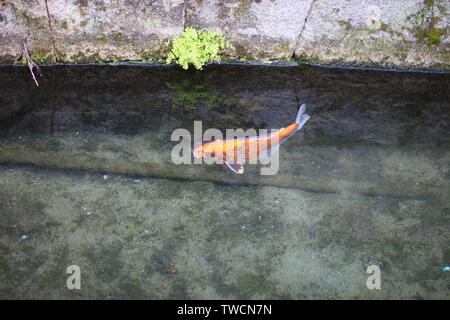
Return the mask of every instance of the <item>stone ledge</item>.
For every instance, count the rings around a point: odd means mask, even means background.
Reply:
[[[149,0],[136,3],[121,1],[110,4],[85,0],[59,0],[48,2],[50,20],[47,14],[44,0],[37,1],[33,4],[23,0],[2,1],[0,8],[0,62],[11,63],[21,54],[22,42],[26,40],[34,58],[43,63],[58,61],[74,63],[83,62],[146,60],[157,60],[166,57],[165,42],[174,36],[180,35],[185,27],[223,31],[236,48],[236,52],[228,52],[229,58],[265,61],[269,60],[294,58],[302,61],[326,64],[349,64],[361,66],[446,70],[450,69],[449,31],[450,3],[442,0],[411,1],[407,0],[371,1],[366,0],[350,1],[324,0],[202,0]],[[49,19],[53,27],[50,32]],[[52,38],[56,48],[52,49]]]

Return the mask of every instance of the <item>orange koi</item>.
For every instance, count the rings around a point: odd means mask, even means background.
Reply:
[[[305,111],[304,103],[300,108],[296,117],[296,121],[287,127],[266,135],[262,135],[250,137],[229,139],[230,140],[217,140],[205,143],[194,149],[193,153],[196,158],[213,158],[217,160],[225,162],[230,169],[236,173],[243,174],[244,170],[243,164],[250,161],[269,157],[277,151],[280,145],[290,137],[297,131],[300,130],[310,117]]]

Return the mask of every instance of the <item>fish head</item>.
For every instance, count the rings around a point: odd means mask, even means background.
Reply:
[[[217,147],[215,142],[209,142],[207,143],[202,145],[198,147],[193,150],[193,155],[198,158],[214,158],[215,156]]]

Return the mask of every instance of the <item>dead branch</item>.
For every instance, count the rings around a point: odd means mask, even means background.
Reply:
[[[34,80],[37,86],[39,86],[38,82],[34,74],[33,69],[34,68],[36,68],[37,71],[40,76],[42,77],[42,75],[40,69],[31,58],[25,41],[23,44],[23,55],[24,57],[27,61],[28,66]]]

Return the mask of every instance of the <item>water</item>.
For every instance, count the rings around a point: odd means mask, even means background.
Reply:
[[[0,299],[102,298],[199,299],[330,299],[449,299],[449,274],[444,268],[450,264],[449,233],[449,147],[449,75],[329,69],[305,66],[281,68],[258,66],[212,65],[197,73],[170,67],[121,66],[45,67],[39,88],[35,87],[26,67],[0,67]],[[225,165],[174,165],[169,158],[175,143],[169,140],[175,128],[193,129],[195,120],[203,120],[203,129],[250,128],[279,128],[292,124],[298,109],[297,100],[306,104],[311,118],[302,130],[280,147],[280,169],[276,176],[261,176],[259,165],[247,165],[243,176],[232,173]],[[66,288],[67,266],[78,265],[81,273],[81,290]],[[366,285],[369,265],[379,265],[381,273],[381,289],[369,290]]]

